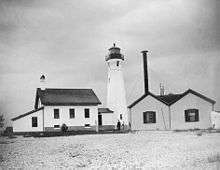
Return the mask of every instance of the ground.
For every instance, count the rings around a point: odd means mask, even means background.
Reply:
[[[9,139],[5,137],[0,137],[0,166],[2,169],[17,168],[41,168],[49,169],[47,168],[99,168],[111,168],[109,167],[120,168],[124,167],[132,169],[139,168],[147,169],[151,168],[178,169],[220,169],[220,133],[212,133],[204,132],[201,136],[196,132],[174,132],[168,131],[164,132],[160,131],[138,131],[125,134],[106,134],[82,135],[59,137],[51,137],[35,138],[31,137],[25,138],[21,136],[14,139]]]

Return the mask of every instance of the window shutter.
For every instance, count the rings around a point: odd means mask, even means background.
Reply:
[[[153,123],[156,123],[156,113],[154,112],[152,112],[153,118]]]
[[[189,121],[188,114],[188,110],[185,110],[185,121],[188,122]]]
[[[144,111],[143,114],[143,123],[146,123],[146,116],[144,115],[146,115]]]
[[[199,112],[196,108],[195,111],[195,121],[199,121]]]

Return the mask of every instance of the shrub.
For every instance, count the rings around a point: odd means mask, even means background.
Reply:
[[[196,134],[198,136],[202,136],[202,131],[197,131]]]
[[[12,136],[13,134],[13,128],[11,127],[6,127],[5,131],[4,132],[4,136]]]
[[[61,129],[61,131],[65,133],[66,131],[67,133],[68,127],[66,124],[62,124]]]

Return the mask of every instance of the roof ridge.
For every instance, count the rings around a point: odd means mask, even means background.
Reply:
[[[44,107],[39,107],[39,108],[31,110],[31,111],[25,113],[15,117],[11,119],[13,121],[19,119],[28,115],[36,112],[40,110],[44,109]]]
[[[189,88],[185,92],[177,94],[170,95],[165,95],[164,94],[164,98],[162,98],[163,96],[161,95],[156,95],[152,93],[149,90],[148,93],[143,95],[136,100],[131,104],[127,107],[130,108],[132,108],[134,106],[139,102],[145,98],[146,96],[150,95],[163,103],[169,106],[173,105],[175,103],[185,96],[189,93],[191,93],[201,98],[206,101],[211,103],[214,104],[217,102],[205,96],[204,95]],[[169,99],[164,99],[167,97],[175,96],[176,95],[176,97]]]

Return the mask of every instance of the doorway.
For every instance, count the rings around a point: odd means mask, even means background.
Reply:
[[[102,115],[100,113],[98,116],[98,125],[101,126],[102,126]]]

